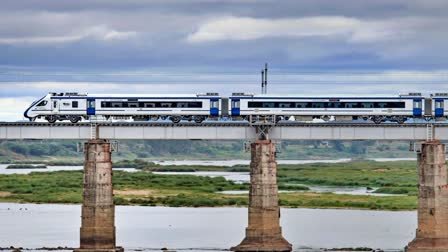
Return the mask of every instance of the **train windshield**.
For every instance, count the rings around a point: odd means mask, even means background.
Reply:
[[[43,106],[47,105],[48,101],[44,100],[45,101],[42,101],[38,104],[35,106]]]

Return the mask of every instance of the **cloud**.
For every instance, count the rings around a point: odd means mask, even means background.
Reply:
[[[102,26],[96,26],[79,31],[81,32],[74,33],[55,36],[41,36],[19,37],[6,37],[0,38],[0,44],[42,44],[63,43],[67,43],[79,41],[85,39],[91,39],[103,41],[124,40],[132,38],[137,36],[137,32],[133,31],[119,31],[109,28],[106,26],[100,25]]]
[[[99,70],[119,72],[128,70],[170,68],[185,72],[193,69],[203,73],[227,72],[246,73],[258,72],[259,65],[268,62],[273,66],[284,71],[351,69],[377,69],[427,70],[446,69],[447,63],[445,50],[448,40],[447,25],[448,0],[421,1],[417,0],[380,0],[370,1],[348,0],[318,0],[308,1],[286,0],[279,1],[269,0],[195,0],[191,1],[175,0],[120,0],[64,1],[42,0],[37,1],[17,0],[5,0],[0,9],[0,65],[12,67],[52,68],[47,75],[4,75],[0,66],[0,82],[15,81],[96,81],[89,77],[84,77],[84,73]],[[79,73],[79,79],[75,74],[52,76],[50,72],[57,72],[60,68]],[[121,82],[122,77],[104,79],[108,82]],[[216,82],[226,82],[228,79],[217,79]]]
[[[24,118],[23,114],[25,110],[35,99],[34,97],[16,97],[14,98],[0,98],[0,104],[3,106],[0,106],[0,121],[12,121],[23,120]]]
[[[381,40],[390,40],[396,38],[402,38],[412,32],[412,25],[409,25],[409,20],[414,22],[410,24],[418,24],[427,21],[416,19],[391,19],[386,21],[368,20],[367,21],[356,18],[340,16],[316,16],[312,17],[273,19],[242,17],[225,17],[208,21],[200,25],[197,31],[187,36],[187,41],[194,43],[227,40],[250,40],[274,37],[336,37],[343,38],[350,42],[373,42]]]

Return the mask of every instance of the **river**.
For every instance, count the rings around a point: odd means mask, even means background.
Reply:
[[[163,248],[194,251],[215,250],[221,251],[237,244],[242,240],[247,222],[247,208],[176,208],[160,207],[116,206],[117,245],[123,246],[127,251],[144,250],[159,250]],[[304,209],[282,209],[281,223],[284,236],[293,246],[295,251],[303,251],[310,247],[317,251],[321,248],[363,247],[377,248],[387,250],[401,250],[414,237],[417,223],[416,211],[403,211],[397,212],[387,211]],[[22,204],[8,203],[0,203],[0,247],[7,247],[11,246],[29,248],[54,247],[79,247],[79,234],[81,209],[81,205]]]

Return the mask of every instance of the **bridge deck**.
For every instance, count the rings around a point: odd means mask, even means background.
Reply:
[[[391,123],[382,124],[364,123],[294,123],[281,122],[270,130],[270,138],[276,140],[397,140],[427,140],[429,136],[427,124],[421,123],[399,125]],[[222,122],[195,124],[197,123],[183,123],[177,124],[167,123],[112,122],[98,123],[98,138],[113,139],[194,139],[217,140],[253,140],[257,135],[256,128],[246,123]],[[0,123],[0,139],[90,139],[92,135],[92,127],[90,123],[80,123],[76,124],[64,123],[49,124],[45,123]],[[433,128],[433,139],[448,140],[448,124],[436,123]]]

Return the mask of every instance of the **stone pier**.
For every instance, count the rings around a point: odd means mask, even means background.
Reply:
[[[277,164],[275,160],[275,145],[269,140],[258,140],[251,144],[250,180],[251,180],[249,199],[248,226],[246,229],[246,236],[242,242],[237,246],[230,249],[236,251],[292,251],[292,245],[283,238],[280,223],[280,210],[278,202],[277,169]]]
[[[111,151],[110,144],[107,140],[99,139],[94,139],[85,143],[84,148],[85,153],[84,176],[84,183],[82,213],[82,222],[80,232],[80,248],[75,250],[75,252],[121,252],[124,248],[116,247],[115,226],[114,222],[115,216],[115,207],[113,201],[112,172]]]
[[[415,239],[409,243],[405,250],[408,252],[448,252],[448,192],[446,164],[445,145],[437,141],[431,141],[423,144],[421,151],[418,155],[419,194],[418,199],[418,226]]]

